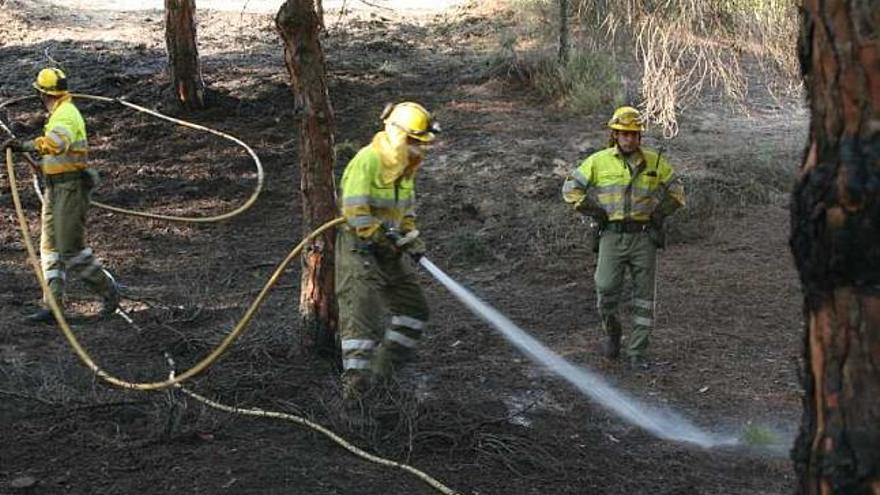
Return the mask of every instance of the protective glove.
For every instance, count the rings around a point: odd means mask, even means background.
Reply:
[[[660,213],[655,211],[655,212],[651,214],[649,222],[651,227],[649,234],[652,241],[658,249],[665,249],[666,245],[666,234],[664,224],[665,217]]]
[[[100,175],[98,171],[92,168],[88,168],[82,171],[84,181],[84,185],[90,190],[94,189],[100,184],[101,180]]]
[[[425,243],[419,236],[419,231],[415,229],[404,233],[396,229],[387,229],[385,232],[385,237],[391,244],[396,252],[402,252],[407,254],[417,262],[424,254],[426,250]]]
[[[21,152],[26,151],[20,140],[14,138],[10,138],[3,142],[2,146],[2,150],[5,152],[6,149],[10,149],[14,152]]]
[[[656,211],[651,213],[649,222],[652,227],[658,230],[662,230],[663,228],[665,218],[660,212]]]
[[[608,221],[608,216],[606,211],[592,199],[588,198],[585,198],[575,205],[575,210],[584,215],[592,217],[601,228],[604,228]]]
[[[360,249],[361,252],[372,254],[382,258],[387,258],[399,256],[399,250],[392,239],[395,234],[389,234],[389,229],[377,228],[369,238],[361,238],[359,244],[362,244],[365,249]]]
[[[400,248],[414,260],[417,264],[424,255],[426,251],[426,244],[421,238],[417,237],[408,242]]]
[[[426,251],[426,245],[419,235],[419,230],[413,229],[397,240],[395,244],[401,251],[407,254],[417,263],[424,254]]]
[[[402,232],[395,228],[388,228],[383,230],[384,238],[390,243],[397,246],[397,243],[403,239],[404,235]]]

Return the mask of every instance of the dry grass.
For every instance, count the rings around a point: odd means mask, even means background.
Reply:
[[[611,106],[618,106],[626,102],[619,71],[614,58],[605,53],[583,50],[575,50],[570,56],[567,62],[562,63],[550,58],[546,58],[533,77],[534,86],[544,95],[558,98],[561,104],[574,111],[587,113],[600,112]]]
[[[710,88],[721,92],[728,101],[740,104],[748,97],[751,83],[747,68],[754,64],[761,69],[762,81],[772,96],[797,95],[801,87],[796,51],[796,40],[799,27],[796,0],[667,0],[660,2],[641,0],[579,0],[572,2],[571,31],[572,59],[565,65],[555,61],[560,26],[556,0],[511,0],[508,6],[515,11],[516,27],[503,36],[499,58],[506,62],[507,74],[535,84],[539,91],[573,110],[587,111],[625,101],[639,101],[639,105],[668,138],[678,133],[678,114]],[[639,62],[638,92],[627,86],[625,62],[633,58]]]
[[[798,22],[795,0],[668,0],[657,5],[643,0],[608,2],[601,0],[581,0],[579,9],[600,13],[602,25],[612,39],[619,33],[624,33],[637,46],[637,56],[642,65],[642,107],[655,123],[659,124],[668,138],[678,133],[677,113],[691,103],[708,87],[720,89],[726,97],[735,102],[742,102],[748,95],[748,79],[743,67],[746,60],[755,60],[762,69],[768,89],[774,94],[780,91],[797,92],[800,87],[796,54],[796,37]]]

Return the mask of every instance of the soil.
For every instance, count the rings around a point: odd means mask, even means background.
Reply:
[[[208,372],[187,383],[192,390],[229,405],[298,414],[327,427],[369,452],[413,465],[463,494],[607,493],[612,494],[788,494],[795,484],[787,451],[797,426],[801,393],[797,372],[802,340],[801,294],[789,253],[786,189],[794,173],[806,129],[805,111],[756,92],[744,108],[730,109],[710,99],[684,113],[678,138],[658,143],[688,182],[691,203],[671,225],[670,244],[660,258],[657,323],[650,349],[651,369],[637,372],[598,356],[600,338],[592,274],[595,261],[586,227],[561,201],[559,192],[565,173],[605,140],[605,111],[592,115],[566,113],[490,67],[497,34],[513,21],[503,10],[490,12],[468,5],[417,16],[382,9],[329,16],[324,44],[338,129],[339,169],[377,131],[377,116],[386,102],[414,98],[434,110],[446,131],[419,175],[420,226],[434,262],[571,362],[597,370],[622,389],[646,402],[671,408],[708,430],[737,434],[750,424],[777,434],[776,448],[705,449],[655,438],[617,418],[523,356],[423,273],[433,316],[418,359],[402,377],[402,392],[367,425],[339,414],[339,384],[334,363],[300,349],[297,268],[288,270],[242,339]],[[66,68],[76,92],[123,98],[236,136],[254,148],[266,170],[266,187],[255,207],[228,222],[206,225],[174,224],[92,209],[89,219],[89,243],[125,287],[124,309],[134,320],[93,321],[98,302],[76,281],[68,289],[75,334],[103,369],[129,380],[154,381],[168,377],[167,353],[185,370],[218,345],[301,234],[297,148],[297,115],[271,13],[199,11],[199,42],[211,107],[185,115],[168,98],[162,12],[89,10],[34,0],[0,1],[0,99],[26,95],[35,72],[51,58]],[[56,493],[429,494],[437,491],[405,471],[361,460],[314,431],[294,423],[219,412],[176,391],[132,392],[109,387],[82,365],[55,327],[26,325],[20,316],[34,308],[41,294],[20,240],[4,170],[0,238],[0,493]],[[111,205],[179,215],[214,215],[237,207],[255,187],[254,166],[243,149],[209,134],[171,125],[113,104],[83,101],[95,165],[105,178],[95,198]],[[33,99],[12,105],[2,117],[21,137],[38,134],[43,116]],[[33,239],[39,236],[38,205],[25,164],[15,164]]]

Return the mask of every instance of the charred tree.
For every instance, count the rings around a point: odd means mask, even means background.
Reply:
[[[876,0],[805,0],[803,8],[799,53],[811,111],[809,140],[792,199],[792,222],[791,245],[804,290],[806,327],[803,414],[799,435],[792,452],[800,494],[880,494],[880,30],[880,3]]]
[[[335,129],[334,115],[327,88],[325,60],[319,36],[321,23],[314,0],[287,0],[275,16],[276,27],[284,41],[286,67],[291,79],[298,114],[300,118],[299,149],[303,219],[303,232],[307,233],[338,216],[333,169],[335,161],[334,141]],[[329,352],[336,356],[337,315],[334,276],[334,231],[328,231],[313,242],[304,256],[300,304],[300,310],[303,323],[303,342],[305,346],[321,353]]]
[[[201,75],[197,45],[197,32],[195,24],[195,0],[165,0],[165,24],[166,44],[169,62],[169,73],[175,98],[182,107],[191,110],[205,108],[205,86]]]

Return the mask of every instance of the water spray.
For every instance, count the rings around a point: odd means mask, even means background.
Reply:
[[[741,440],[734,436],[716,434],[704,430],[674,412],[646,405],[616,389],[596,373],[584,367],[574,365],[545,346],[495,309],[484,302],[447,275],[426,257],[422,257],[418,262],[471,311],[489,324],[534,362],[544,366],[576,387],[580,391],[623,419],[662,439],[688,443],[707,448],[741,445]]]

